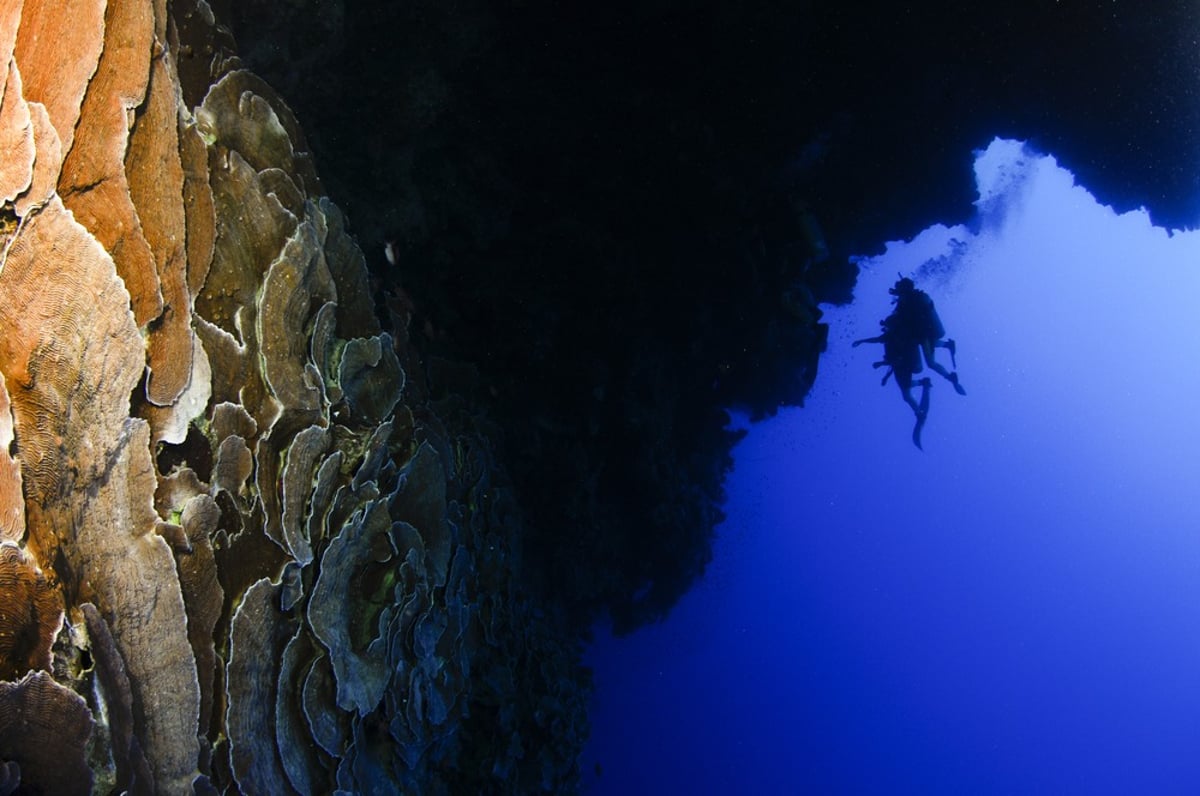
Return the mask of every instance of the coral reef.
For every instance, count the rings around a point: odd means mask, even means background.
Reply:
[[[296,120],[277,94],[238,61],[204,0],[79,4],[79,14],[48,13],[44,4],[12,2],[0,6],[0,60],[7,66],[0,110],[0,244],[0,672],[0,792],[422,792],[562,792],[577,782],[587,684],[573,636],[525,584],[522,550],[525,525],[479,407],[419,369],[403,312],[377,318],[363,257],[322,187]]]

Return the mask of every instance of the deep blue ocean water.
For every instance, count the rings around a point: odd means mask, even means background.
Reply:
[[[1099,203],[1050,157],[998,140],[975,160],[980,196],[967,226],[934,226],[864,262],[853,306],[829,309],[830,345],[808,405],[754,425],[735,453],[727,510],[708,573],[665,622],[619,640],[600,633],[586,656],[596,678],[592,739],[582,759],[588,794],[1200,794],[1200,315],[1200,234],[1155,229],[1143,211],[1119,215]],[[849,347],[852,340],[876,334],[898,271],[934,297],[949,337],[956,338],[964,398],[935,376],[922,453],[910,441],[913,416],[894,385],[879,386],[878,346]]]

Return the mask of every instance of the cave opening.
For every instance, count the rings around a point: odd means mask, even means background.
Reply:
[[[601,631],[587,657],[596,675],[592,738],[583,762],[590,793],[746,791],[876,793],[1187,792],[1200,778],[1194,758],[1200,646],[1193,609],[1200,597],[1200,515],[1191,496],[1200,432],[1196,416],[1200,232],[1155,227],[1145,209],[1119,213],[1098,200],[1052,157],[1019,142],[997,139],[975,155],[976,203],[966,224],[935,224],[863,261],[854,304],[829,311],[830,347],[807,407],[752,425],[738,448],[711,570],[666,622],[617,640]],[[935,380],[923,453],[909,439],[913,416],[890,383],[881,389],[871,353],[850,342],[876,333],[898,271],[934,296],[949,336],[956,338],[965,398]]]

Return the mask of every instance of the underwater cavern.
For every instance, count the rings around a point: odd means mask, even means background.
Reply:
[[[570,793],[579,791],[590,682],[580,651],[599,621],[624,634],[664,618],[708,567],[735,443],[729,409],[760,419],[805,402],[829,334],[821,306],[852,301],[858,255],[969,204],[973,189],[960,160],[998,134],[1050,146],[1107,201],[1182,227],[1196,216],[1196,179],[1187,164],[1200,124],[1195,11],[1180,1],[1152,14],[1101,1],[1077,6],[829,3],[611,3],[582,8],[559,3],[134,0],[63,2],[0,3],[0,42],[8,65],[0,107],[4,146],[0,334],[0,793]]]

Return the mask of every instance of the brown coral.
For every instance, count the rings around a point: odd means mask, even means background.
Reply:
[[[0,541],[21,542],[25,533],[25,517],[20,466],[19,462],[12,452],[15,440],[13,419],[8,392],[2,374],[0,374]]]
[[[0,57],[14,56],[24,72],[23,96],[44,106],[62,147],[67,151],[72,147],[85,92],[96,70],[105,41],[104,24],[106,3],[102,0],[81,0],[72,3],[70,15],[62,13],[62,9],[46,3],[5,3],[5,13],[17,16],[0,20],[0,29],[16,33],[15,47],[6,52],[0,50]]]
[[[0,746],[6,759],[19,765],[21,786],[34,793],[65,794],[88,794],[91,790],[92,774],[87,764],[86,745],[94,726],[92,714],[80,696],[53,681],[46,672],[30,672],[18,682],[0,682]]]
[[[2,541],[0,545],[0,680],[14,680],[31,670],[48,669],[51,662],[51,647],[61,625],[63,613],[60,594],[49,583],[40,568],[12,541]]]
[[[54,792],[91,780],[80,752],[95,720],[77,691],[97,708],[96,786],[134,792],[239,791],[446,790],[467,722],[502,701],[494,684],[532,682],[515,661],[549,636],[515,583],[519,526],[492,484],[482,431],[462,417],[448,426],[430,405],[424,378],[407,379],[420,358],[383,330],[375,313],[363,257],[336,206],[323,196],[299,127],[282,99],[225,53],[202,0],[180,0],[168,21],[163,0],[85,1],[71,21],[43,4],[0,3],[0,203],[0,423],[0,680],[42,670],[0,688],[0,788],[30,785]],[[13,715],[63,739],[63,774],[11,738]],[[519,766],[507,738],[471,755],[490,761],[468,789]],[[527,714],[501,720],[499,733],[535,735]],[[574,682],[572,669],[546,652],[556,682]],[[178,60],[185,46],[203,50],[204,66]],[[511,778],[510,790],[544,777],[538,772]],[[73,622],[61,632],[64,606]],[[494,685],[472,688],[475,675]]]
[[[164,306],[155,261],[132,200],[124,163],[129,141],[131,112],[142,104],[148,88],[154,29],[154,12],[150,2],[119,2],[106,4],[103,32],[105,43],[95,72],[87,84],[73,141],[66,154],[58,186],[66,205],[112,256],[128,292],[137,324],[142,326],[159,317]]]
[[[178,109],[181,99],[172,59],[164,51],[150,60],[150,77],[145,101],[138,110],[124,161],[129,197],[154,260],[162,301],[161,314],[153,316],[154,323],[149,327],[147,397],[152,404],[160,406],[173,404],[192,380],[193,334],[191,328],[191,296],[188,289],[185,240],[184,177],[178,128]]]

